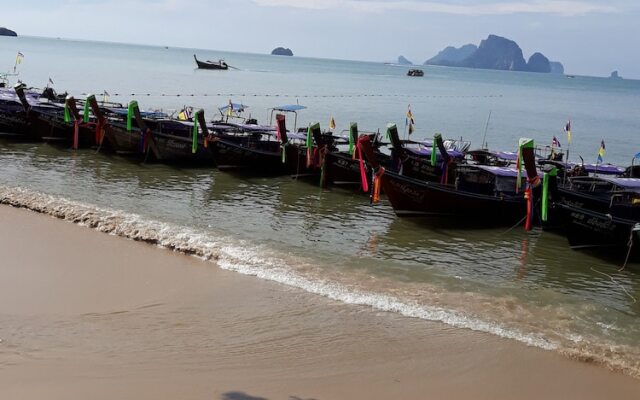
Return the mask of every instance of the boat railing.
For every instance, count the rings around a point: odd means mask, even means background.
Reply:
[[[545,146],[536,146],[535,149],[536,158],[557,161],[563,161],[564,155],[561,148],[555,146],[551,146],[547,145]]]

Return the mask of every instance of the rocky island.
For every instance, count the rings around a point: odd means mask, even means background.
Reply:
[[[555,62],[551,61],[550,63],[551,71],[549,72],[556,74],[564,74],[564,69],[563,64],[559,62]]]
[[[619,74],[617,70],[613,70],[615,71],[612,71],[609,77],[611,79],[622,79],[622,78]]]
[[[293,53],[291,49],[282,47],[278,47],[273,50],[272,49],[271,55],[291,56],[293,56]]]
[[[399,56],[397,60],[397,64],[402,65],[413,65],[412,61],[408,60],[408,59],[401,55],[402,56]]]
[[[11,30],[4,27],[0,27],[0,36],[10,36],[17,37],[17,33],[16,32]]]
[[[514,41],[495,35],[489,35],[487,39],[481,41],[479,46],[470,44],[457,48],[449,46],[430,59],[426,61],[424,65],[434,65],[473,68],[548,73],[552,72],[563,73],[564,69],[560,62],[551,62],[542,53],[536,52],[526,62],[520,47]]]
[[[442,65],[448,63],[457,63],[461,62],[472,55],[478,48],[475,44],[468,44],[458,48],[451,46],[447,47],[441,51],[435,56],[425,62],[425,65]]]

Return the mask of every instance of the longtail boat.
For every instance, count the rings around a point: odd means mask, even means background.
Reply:
[[[198,68],[200,69],[221,70],[227,70],[229,67],[224,60],[220,60],[216,62],[207,60],[208,61],[204,61],[198,60],[198,59],[194,53],[194,58]]]
[[[29,128],[27,117],[27,112],[16,92],[13,88],[0,87],[0,134],[4,137],[15,139],[28,141],[33,140],[39,140],[39,138],[31,134],[33,132]],[[40,93],[32,90],[29,90],[25,92],[25,97],[29,105],[32,107],[40,105]]]
[[[404,216],[437,216],[473,224],[480,222],[496,225],[512,224],[519,221],[526,221],[526,227],[531,228],[533,209],[533,188],[538,186],[540,181],[535,164],[532,140],[521,140],[520,148],[521,158],[526,170],[526,183],[519,169],[506,167],[482,165],[463,165],[456,168],[454,175],[454,183],[442,183],[417,179],[386,170],[380,166],[376,159],[368,137],[361,137],[358,144],[374,168],[374,195],[377,190],[376,186],[381,187],[397,215]],[[445,151],[442,155],[446,163],[448,155]]]
[[[126,110],[120,109],[110,109],[106,111],[111,115],[106,133],[106,138],[117,153],[132,156],[149,161],[180,164],[212,164],[214,160],[213,155],[209,147],[209,134],[205,120],[203,110],[196,111],[193,121],[182,121],[170,118],[162,113],[144,113],[140,111],[137,101],[131,101]]]
[[[360,133],[357,123],[351,123],[349,128],[348,139],[337,143],[344,149],[328,152],[325,157],[325,171],[324,178],[321,184],[329,186],[330,185],[353,188],[358,189],[365,193],[369,193],[369,177],[371,173],[371,167],[357,145],[358,139],[362,136],[368,136],[377,159],[381,164],[387,166],[390,160],[389,156],[379,151],[382,144],[379,133],[373,132],[368,132]]]
[[[26,89],[26,85],[20,83],[11,88],[0,88],[0,132],[6,137],[10,137],[15,140],[30,141],[40,141],[42,136],[42,132],[39,128],[38,116],[40,113],[49,114],[59,113],[61,109],[60,99],[55,93],[52,88],[47,88],[41,93],[31,89]]]
[[[215,123],[212,127],[211,148],[218,168],[222,170],[245,171],[250,171],[264,175],[281,175],[287,172],[286,166],[282,161],[282,146],[278,136],[273,128],[259,125],[245,124],[220,125]]]
[[[213,164],[214,160],[213,154],[209,147],[208,139],[209,135],[204,115],[204,111],[201,109],[195,112],[194,117],[192,121],[184,121],[168,118],[148,118],[143,120],[150,132],[150,140],[153,144],[154,155],[158,161],[166,163]]]
[[[322,132],[319,123],[314,123],[308,127],[306,133],[288,133],[287,142],[282,142],[286,149],[286,162],[288,166],[290,174],[295,178],[300,178],[317,182],[323,187],[326,183],[326,178],[328,155],[338,151],[337,144],[347,141],[342,138],[333,136],[332,132]],[[278,120],[284,122],[283,116]]]
[[[433,142],[428,147],[425,143],[421,143],[410,141],[401,141],[399,137],[397,126],[392,124],[387,127],[387,135],[389,138],[392,146],[390,163],[387,168],[404,176],[419,179],[436,182],[450,183],[454,176],[448,172],[454,169],[457,164],[464,161],[464,151],[468,147],[467,143],[461,150],[455,149],[447,149],[440,134],[435,134]],[[417,147],[409,146],[411,144],[419,146]],[[443,157],[444,153],[448,157]]]
[[[24,109],[25,127],[27,134],[33,138],[71,148],[76,149],[84,147],[91,147],[96,145],[95,136],[96,123],[89,117],[89,102],[85,101],[83,115],[79,112],[75,98],[67,95],[63,105],[56,103],[47,103],[34,105],[29,101],[24,84],[18,84],[14,88],[19,99]]]
[[[625,250],[636,257],[640,254],[638,250],[640,225],[640,178],[606,175],[568,177],[565,183],[559,182],[554,194],[554,204],[557,209],[564,224],[565,233],[570,245],[575,248],[599,248],[612,249]]]

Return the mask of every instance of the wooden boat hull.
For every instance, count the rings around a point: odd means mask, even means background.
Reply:
[[[13,107],[5,107],[0,110],[0,134],[15,140],[26,141],[42,141],[66,147],[72,147],[74,136],[74,124],[64,122],[63,117],[56,112],[42,112],[36,108],[26,112],[20,105],[20,109]],[[78,145],[79,148],[86,148],[96,146],[95,133],[95,127],[91,124],[82,124],[79,126]]]
[[[141,134],[139,130],[135,129],[132,131],[127,131],[125,126],[123,126],[112,124],[106,130],[104,139],[115,152],[119,154],[143,158],[146,154],[141,145]]]
[[[436,216],[462,220],[470,223],[483,222],[493,225],[515,224],[526,216],[526,205],[523,196],[513,197],[497,197],[458,190],[452,185],[446,185],[414,179],[391,172],[385,172],[381,178],[382,189],[386,194],[396,214],[403,216]]]
[[[3,105],[0,109],[0,136],[22,141],[39,141],[40,138],[30,127],[27,120],[26,113],[21,105],[18,104],[14,105]]]
[[[435,166],[432,166],[429,160],[424,157],[416,156],[412,154],[406,154],[401,162],[393,159],[388,160],[390,169],[396,172],[402,171],[401,174],[405,176],[421,180],[425,180],[431,182],[441,182],[443,172],[440,163]],[[449,167],[450,169],[448,176],[448,183],[452,184],[454,181],[455,172],[454,174],[455,164]],[[400,169],[397,164],[401,165]]]
[[[564,220],[565,228],[565,233],[570,245],[576,248],[612,248],[621,252],[617,254],[626,254],[630,240],[634,243],[632,255],[636,258],[639,254],[638,248],[640,237],[637,230],[640,229],[640,223],[632,220],[614,217],[607,213],[596,212],[588,209],[568,204],[560,204],[559,206]]]
[[[279,142],[253,141],[242,138],[218,138],[211,143],[215,161],[219,169],[224,170],[250,171],[262,175],[283,175],[289,172],[288,165],[282,162],[282,155]]]
[[[361,186],[361,176],[359,159],[355,159],[347,152],[331,152],[326,155],[326,180],[327,184],[332,185],[355,187]],[[367,176],[370,176],[370,168],[366,163],[365,167],[367,172]]]
[[[74,138],[74,124],[65,122],[58,114],[38,113],[32,122],[31,127],[41,139],[46,142],[65,147],[72,147]],[[95,129],[92,125],[84,124],[80,124],[78,135],[78,148],[91,148],[97,145],[95,137]]]
[[[568,239],[571,246],[591,248],[602,247],[611,247],[626,248],[631,237],[637,239],[637,233],[633,230],[640,227],[640,206],[612,204],[610,199],[561,188],[558,191],[559,200],[556,205]]]
[[[118,154],[139,158],[148,161],[155,161],[170,164],[207,165],[214,165],[214,156],[210,147],[204,147],[204,143],[200,139],[196,152],[193,152],[191,138],[160,133],[152,132],[148,137],[147,149],[143,149],[142,144],[142,133],[136,128],[131,131],[127,131],[125,126],[115,125],[110,125],[106,132],[105,140],[108,144]]]
[[[307,180],[316,183],[320,183],[320,179],[322,172],[322,161],[317,149],[315,149],[311,157],[311,165],[308,165],[308,157],[306,148],[294,144],[290,144],[286,146],[287,157],[286,155],[286,162],[289,172],[293,177]]]
[[[194,54],[194,57],[196,64],[199,69],[220,70],[226,70],[229,68],[227,64],[218,62],[209,62],[198,60],[196,56]]]
[[[153,141],[152,145],[154,154],[156,159],[161,162],[175,164],[191,164],[214,165],[214,156],[209,147],[205,147],[203,141],[199,140],[197,148],[193,153],[193,144],[191,138],[166,134],[157,133],[153,133],[151,137]]]

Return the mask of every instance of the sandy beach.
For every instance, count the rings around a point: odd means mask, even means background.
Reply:
[[[4,399],[349,399],[433,398],[446,399],[554,398],[573,399],[636,399],[640,397],[640,380],[550,352],[486,334],[341,303],[286,286],[223,270],[213,262],[105,234],[44,215],[3,205],[0,210],[0,397]]]

